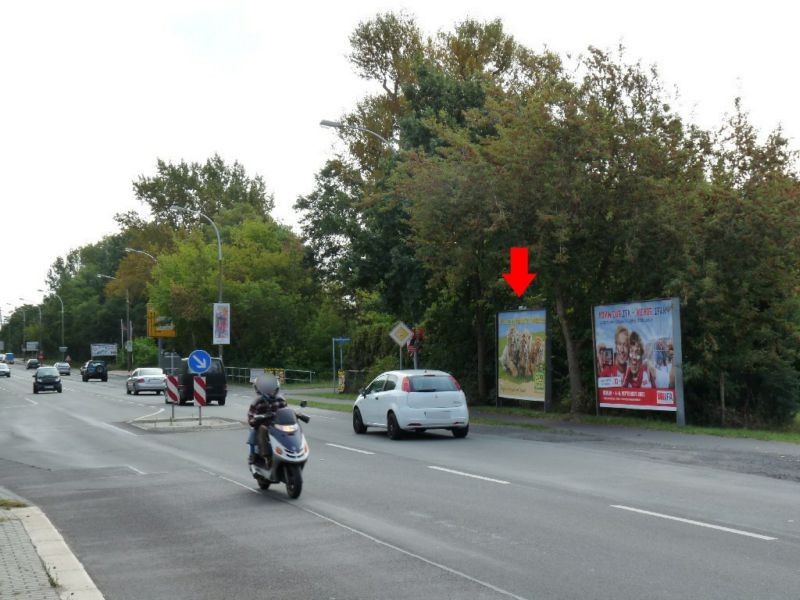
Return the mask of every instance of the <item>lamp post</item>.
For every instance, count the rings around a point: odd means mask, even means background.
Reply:
[[[62,299],[59,294],[54,291],[50,292],[58,299],[61,305],[61,347],[65,347],[64,328],[64,304]],[[66,351],[62,351],[62,361],[65,357]],[[39,289],[38,292],[46,293],[46,290]]]
[[[348,125],[338,121],[324,120],[320,120],[320,126],[339,129],[353,129],[370,134],[384,143],[393,153],[397,152],[390,141],[376,132],[367,128],[355,125]]]
[[[125,251],[128,252],[142,254],[150,258],[153,262],[157,264],[158,262],[156,258],[152,255],[145,251],[127,247],[126,246]]]
[[[25,305],[19,308],[22,310],[23,316],[23,341],[22,343],[23,359],[26,358],[26,352],[27,348],[26,343],[27,343],[26,336],[26,316]],[[19,300],[25,302],[24,298],[20,297]]]
[[[223,299],[223,281],[222,258],[221,240],[219,231],[217,226],[212,219],[201,212],[197,211],[193,211],[185,207],[173,205],[168,208],[171,209],[183,211],[189,214],[196,214],[203,218],[211,224],[215,232],[217,240],[218,248],[218,303],[222,303]],[[223,356],[223,345],[218,343],[218,355],[221,360]]]
[[[128,334],[128,342],[132,343],[132,335],[130,317],[130,312],[129,291],[126,285],[126,319]],[[125,348],[127,355],[127,361],[128,371],[132,370],[131,369],[131,354],[132,348],[130,351]],[[112,276],[101,274],[97,274],[97,278],[103,278],[111,280],[116,280],[117,278]]]

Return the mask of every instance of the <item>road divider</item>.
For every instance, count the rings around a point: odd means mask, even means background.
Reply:
[[[428,466],[429,469],[435,470],[448,473],[457,475],[481,480],[498,484],[507,485],[511,483],[509,481],[501,480],[464,472],[454,470],[446,468],[434,466]]]
[[[654,512],[621,505],[611,505],[611,507],[636,513],[674,521],[697,526],[740,535],[762,540],[767,541],[776,541],[778,538],[763,535],[732,528],[712,524]]]

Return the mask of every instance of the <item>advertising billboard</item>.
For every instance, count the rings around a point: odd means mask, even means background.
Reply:
[[[230,303],[214,303],[213,308],[213,345],[230,344]]]
[[[91,357],[104,356],[117,356],[117,348],[118,348],[116,343],[94,343],[90,345]]]
[[[600,407],[669,411],[682,411],[680,324],[679,303],[677,299],[666,299],[593,307],[593,321],[596,383],[598,403]]]
[[[497,313],[497,390],[498,398],[545,402],[547,389],[546,334],[546,310],[522,310]]]

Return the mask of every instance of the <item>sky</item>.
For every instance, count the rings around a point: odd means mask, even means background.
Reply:
[[[60,255],[119,231],[113,215],[132,209],[148,215],[133,194],[132,181],[155,172],[156,160],[202,162],[217,152],[228,164],[239,161],[250,175],[262,175],[277,204],[273,217],[297,229],[298,218],[292,207],[298,197],[313,190],[315,172],[339,149],[336,132],[319,126],[320,119],[338,119],[376,86],[357,77],[348,61],[349,35],[359,23],[387,10],[412,14],[425,34],[449,29],[467,17],[485,21],[501,18],[506,31],[527,47],[576,56],[590,46],[612,50],[624,44],[628,60],[656,65],[664,84],[679,91],[676,105],[684,117],[706,128],[716,128],[732,110],[734,97],[741,97],[754,125],[764,134],[781,125],[794,148],[800,147],[800,86],[796,64],[800,51],[796,27],[800,10],[788,2],[711,2],[571,1],[554,2],[486,1],[324,2],[214,1],[0,1],[0,238],[5,251],[0,279],[0,310],[7,316],[14,307],[41,301],[48,268]]]

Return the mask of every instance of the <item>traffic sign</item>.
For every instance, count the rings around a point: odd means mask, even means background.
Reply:
[[[347,337],[336,337],[332,339],[335,341],[333,342],[341,343],[346,342],[350,342],[351,340],[351,338]]]
[[[397,322],[389,334],[398,346],[403,346],[407,343],[411,336],[412,332],[405,323],[401,322]]]
[[[195,403],[201,406],[206,406],[207,403],[206,400],[207,395],[206,390],[206,378],[201,376],[194,376],[194,399]]]
[[[210,369],[212,362],[211,356],[205,350],[195,350],[188,356],[188,365],[191,371],[197,374],[202,375]]]
[[[175,404],[179,403],[178,388],[178,378],[174,376],[169,376],[166,378],[167,386],[166,390],[168,402]]]

